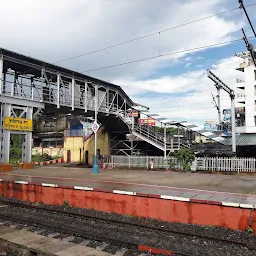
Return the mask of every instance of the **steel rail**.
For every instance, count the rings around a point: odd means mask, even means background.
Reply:
[[[247,247],[248,249],[252,249],[256,250],[256,243],[252,243],[242,242],[242,241],[229,238],[221,238],[205,234],[200,234],[193,232],[182,231],[178,231],[174,229],[161,227],[161,228],[150,225],[134,223],[129,221],[114,220],[112,219],[101,217],[92,216],[88,214],[75,213],[67,210],[53,209],[46,208],[43,206],[39,205],[29,205],[25,204],[22,202],[12,202],[8,201],[8,202],[5,201],[0,198],[0,202],[4,202],[3,203],[26,208],[30,208],[34,209],[43,210],[47,212],[53,212],[67,215],[72,217],[81,218],[81,217],[86,218],[91,220],[95,220],[109,222],[120,225],[127,225],[139,228],[148,229],[167,233],[171,233],[175,235],[197,237],[203,239],[212,240],[220,242],[225,242]]]

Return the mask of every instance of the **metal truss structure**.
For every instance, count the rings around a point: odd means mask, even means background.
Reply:
[[[99,122],[105,126],[109,126],[108,133],[114,132],[125,135],[123,138],[115,143],[114,138],[115,135],[111,136],[113,144],[112,150],[118,153],[122,153],[131,155],[135,155],[140,152],[136,146],[138,143],[134,141],[134,136],[140,140],[150,144],[162,151],[166,157],[168,153],[179,149],[184,144],[181,140],[166,134],[166,123],[162,117],[158,120],[164,128],[164,132],[156,132],[149,126],[136,123],[131,112],[139,106],[145,109],[146,107],[133,102],[121,87],[74,71],[29,57],[4,49],[0,48],[0,102],[1,106],[0,135],[0,162],[9,163],[10,137],[11,133],[23,134],[23,161],[31,162],[32,132],[12,131],[3,129],[3,122],[5,117],[24,117],[28,119],[32,119],[40,112],[47,116],[53,116],[67,114],[75,116],[93,117],[97,110]],[[130,134],[130,139],[126,140],[126,134]],[[17,113],[17,109],[22,110]]]

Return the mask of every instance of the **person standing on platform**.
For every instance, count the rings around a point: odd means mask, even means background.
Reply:
[[[154,163],[152,158],[150,161],[150,170],[153,170],[154,166]]]

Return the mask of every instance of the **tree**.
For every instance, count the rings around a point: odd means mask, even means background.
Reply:
[[[191,149],[183,147],[184,148],[182,148],[174,153],[174,155],[182,164],[183,170],[190,170],[191,168],[190,164],[191,164],[192,160],[193,162],[195,158],[195,155],[193,151]]]
[[[22,157],[22,135],[20,134],[12,134],[11,137],[11,141],[10,154],[10,158],[13,159],[17,159]]]
[[[171,136],[176,135],[178,135],[178,128],[174,127],[170,127],[166,128],[166,134]],[[155,130],[153,131],[157,132],[164,133],[164,128],[156,126],[152,128]],[[180,134],[183,134],[183,130],[181,128],[180,130]]]

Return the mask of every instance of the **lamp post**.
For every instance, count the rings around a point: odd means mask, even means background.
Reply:
[[[98,174],[98,170],[97,157],[97,131],[99,127],[98,126],[97,120],[98,108],[98,85],[95,85],[95,98],[94,105],[95,115],[95,119],[92,129],[93,127],[93,130],[95,134],[95,138],[94,153],[94,159],[93,170],[93,174]]]

